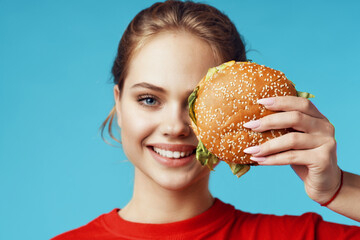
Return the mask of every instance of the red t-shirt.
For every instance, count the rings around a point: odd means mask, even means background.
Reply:
[[[118,214],[119,209],[115,209],[108,213],[102,215],[85,225],[81,227],[62,234],[51,240],[61,240],[74,239],[79,240],[90,239],[94,240],[137,239],[156,239],[179,240],[184,239],[188,240],[213,239],[259,239],[263,240],[272,239],[297,239],[301,240],[308,239],[323,239],[327,240],[340,239],[360,239],[360,227],[337,224],[323,221],[320,215],[313,213],[307,213],[300,216],[280,216],[261,214],[252,214],[243,212],[235,209],[232,205],[224,203],[217,198],[212,207],[203,213],[190,219],[173,223],[161,224],[146,224],[131,222],[122,219]]]

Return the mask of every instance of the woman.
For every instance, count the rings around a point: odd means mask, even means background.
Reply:
[[[135,167],[134,189],[132,198],[125,207],[102,215],[85,226],[60,235],[54,239],[235,239],[289,239],[293,238],[304,239],[320,238],[329,239],[341,239],[359,236],[360,228],[324,222],[318,214],[305,214],[301,216],[279,216],[244,213],[214,198],[208,188],[210,169],[201,166],[195,159],[194,150],[197,145],[197,140],[190,128],[190,120],[188,116],[187,98],[199,81],[206,73],[208,69],[229,60],[246,61],[245,49],[238,32],[229,19],[216,9],[208,5],[189,2],[168,1],[163,3],[157,3],[139,13],[128,26],[119,44],[118,53],[113,66],[115,106],[103,125],[103,130],[108,121],[111,136],[111,127],[115,119],[121,130],[121,142],[125,153]],[[267,98],[260,102],[269,109],[282,112],[265,117],[255,122],[251,122],[245,125],[255,131],[292,127],[302,132],[298,138],[288,134],[247,150],[260,165],[290,165],[304,182],[306,191],[311,199],[339,213],[360,222],[360,176],[341,171],[337,165],[335,140],[333,127],[311,102],[303,98],[291,97]]]

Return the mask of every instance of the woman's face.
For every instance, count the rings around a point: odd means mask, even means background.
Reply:
[[[206,73],[209,68],[220,64],[215,60],[210,46],[205,42],[188,33],[182,32],[168,32],[155,35],[138,51],[132,59],[120,98],[117,85],[114,89],[116,103],[118,122],[121,129],[121,136],[124,152],[135,167],[135,179],[140,178],[145,181],[151,181],[167,189],[182,189],[201,179],[208,178],[209,172],[208,167],[202,167],[195,158],[194,151],[198,142],[190,127],[190,120],[188,114],[188,97],[199,81]]]

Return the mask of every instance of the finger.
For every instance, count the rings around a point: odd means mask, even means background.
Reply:
[[[298,111],[317,118],[327,118],[322,114],[320,112],[310,100],[302,97],[290,96],[279,96],[281,97],[276,97],[260,99],[259,98],[258,103],[264,105],[267,109],[275,111]]]
[[[302,132],[313,134],[318,134],[326,136],[334,136],[335,132],[334,126],[326,119],[322,119],[313,117],[297,111],[292,111],[288,112],[281,112],[268,115],[258,120],[247,122],[243,126],[251,129],[256,132],[262,132],[273,129],[278,129],[291,128],[296,130]]]
[[[281,152],[270,155],[264,156],[252,156],[250,159],[257,162],[261,165],[303,165],[309,168],[315,168],[321,172],[328,168],[330,166],[337,166],[336,159],[336,141],[332,138],[327,138],[320,146],[316,148],[306,149],[294,149]]]
[[[264,157],[250,157],[251,160],[255,161],[260,165],[308,165],[312,163],[309,159],[312,159],[312,150],[290,150],[292,151],[287,151],[271,155]]]
[[[258,146],[251,147],[244,150],[244,152],[248,154],[252,154],[253,156],[258,157],[266,156],[290,150],[303,150],[316,148],[322,145],[325,141],[324,137],[315,136],[315,137],[309,134],[296,132],[292,132],[270,140]]]

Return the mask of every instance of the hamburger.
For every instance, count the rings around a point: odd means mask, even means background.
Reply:
[[[196,158],[202,165],[206,165],[212,170],[219,160],[225,161],[230,167],[233,173],[239,177],[244,174],[249,170],[251,165],[257,165],[257,162],[250,160],[251,155],[244,153],[243,149],[261,144],[271,139],[287,133],[293,130],[289,129],[271,130],[259,133],[243,127],[244,123],[264,117],[275,112],[266,109],[263,105],[257,103],[257,99],[279,96],[296,96],[309,98],[314,96],[312,94],[297,91],[294,84],[284,76],[286,75],[280,71],[261,65],[251,62],[240,62],[230,61],[214,68],[210,68],[189,97],[189,113],[191,120],[191,126],[199,141],[196,151]]]

